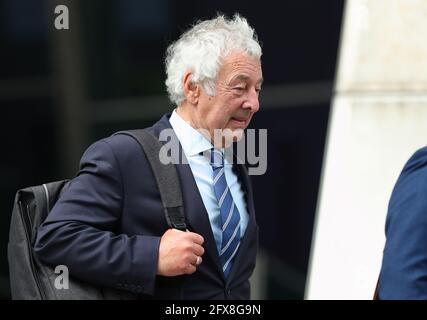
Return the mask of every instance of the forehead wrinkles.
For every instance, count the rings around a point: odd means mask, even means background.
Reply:
[[[238,52],[234,52],[223,58],[222,65],[220,68],[216,81],[218,88],[223,90],[228,88],[233,80],[237,77],[241,76],[252,77],[259,77],[262,79],[261,61],[244,53]],[[254,81],[258,81],[260,79],[254,79]]]
[[[230,70],[230,72],[240,72],[244,71],[249,72],[257,72],[259,68],[259,63],[251,59],[247,59],[243,60],[244,59],[240,59],[236,61],[236,60],[229,63],[228,67]]]
[[[224,66],[223,81],[225,80],[226,83],[230,83],[235,80],[249,81],[248,80],[258,81],[258,77],[262,78],[260,64],[254,61],[250,60],[246,60],[244,61],[240,60],[238,61],[233,61],[228,64]]]

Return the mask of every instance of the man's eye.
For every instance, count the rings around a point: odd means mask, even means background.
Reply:
[[[246,88],[242,87],[235,87],[233,89],[238,91],[242,91]]]

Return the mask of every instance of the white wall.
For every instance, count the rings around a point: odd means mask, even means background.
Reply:
[[[404,164],[417,149],[427,144],[427,0],[348,0],[345,9],[339,61],[321,184],[306,291],[306,299],[372,299],[381,263],[383,246],[385,241],[384,230],[388,201],[395,182]]]

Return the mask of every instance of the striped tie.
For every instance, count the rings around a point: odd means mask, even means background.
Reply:
[[[211,164],[213,171],[213,183],[215,194],[219,204],[221,219],[222,240],[221,249],[219,253],[220,260],[225,277],[227,278],[231,269],[232,261],[240,245],[240,214],[234,202],[226,181],[224,170],[224,158],[222,152],[213,148],[211,150]]]

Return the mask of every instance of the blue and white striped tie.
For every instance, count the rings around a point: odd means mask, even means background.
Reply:
[[[227,278],[231,269],[232,263],[240,244],[240,214],[234,202],[226,181],[224,170],[224,158],[222,152],[213,148],[211,150],[211,164],[213,171],[213,184],[216,197],[220,208],[221,220],[222,240],[221,249],[219,253],[220,260],[225,277]]]

